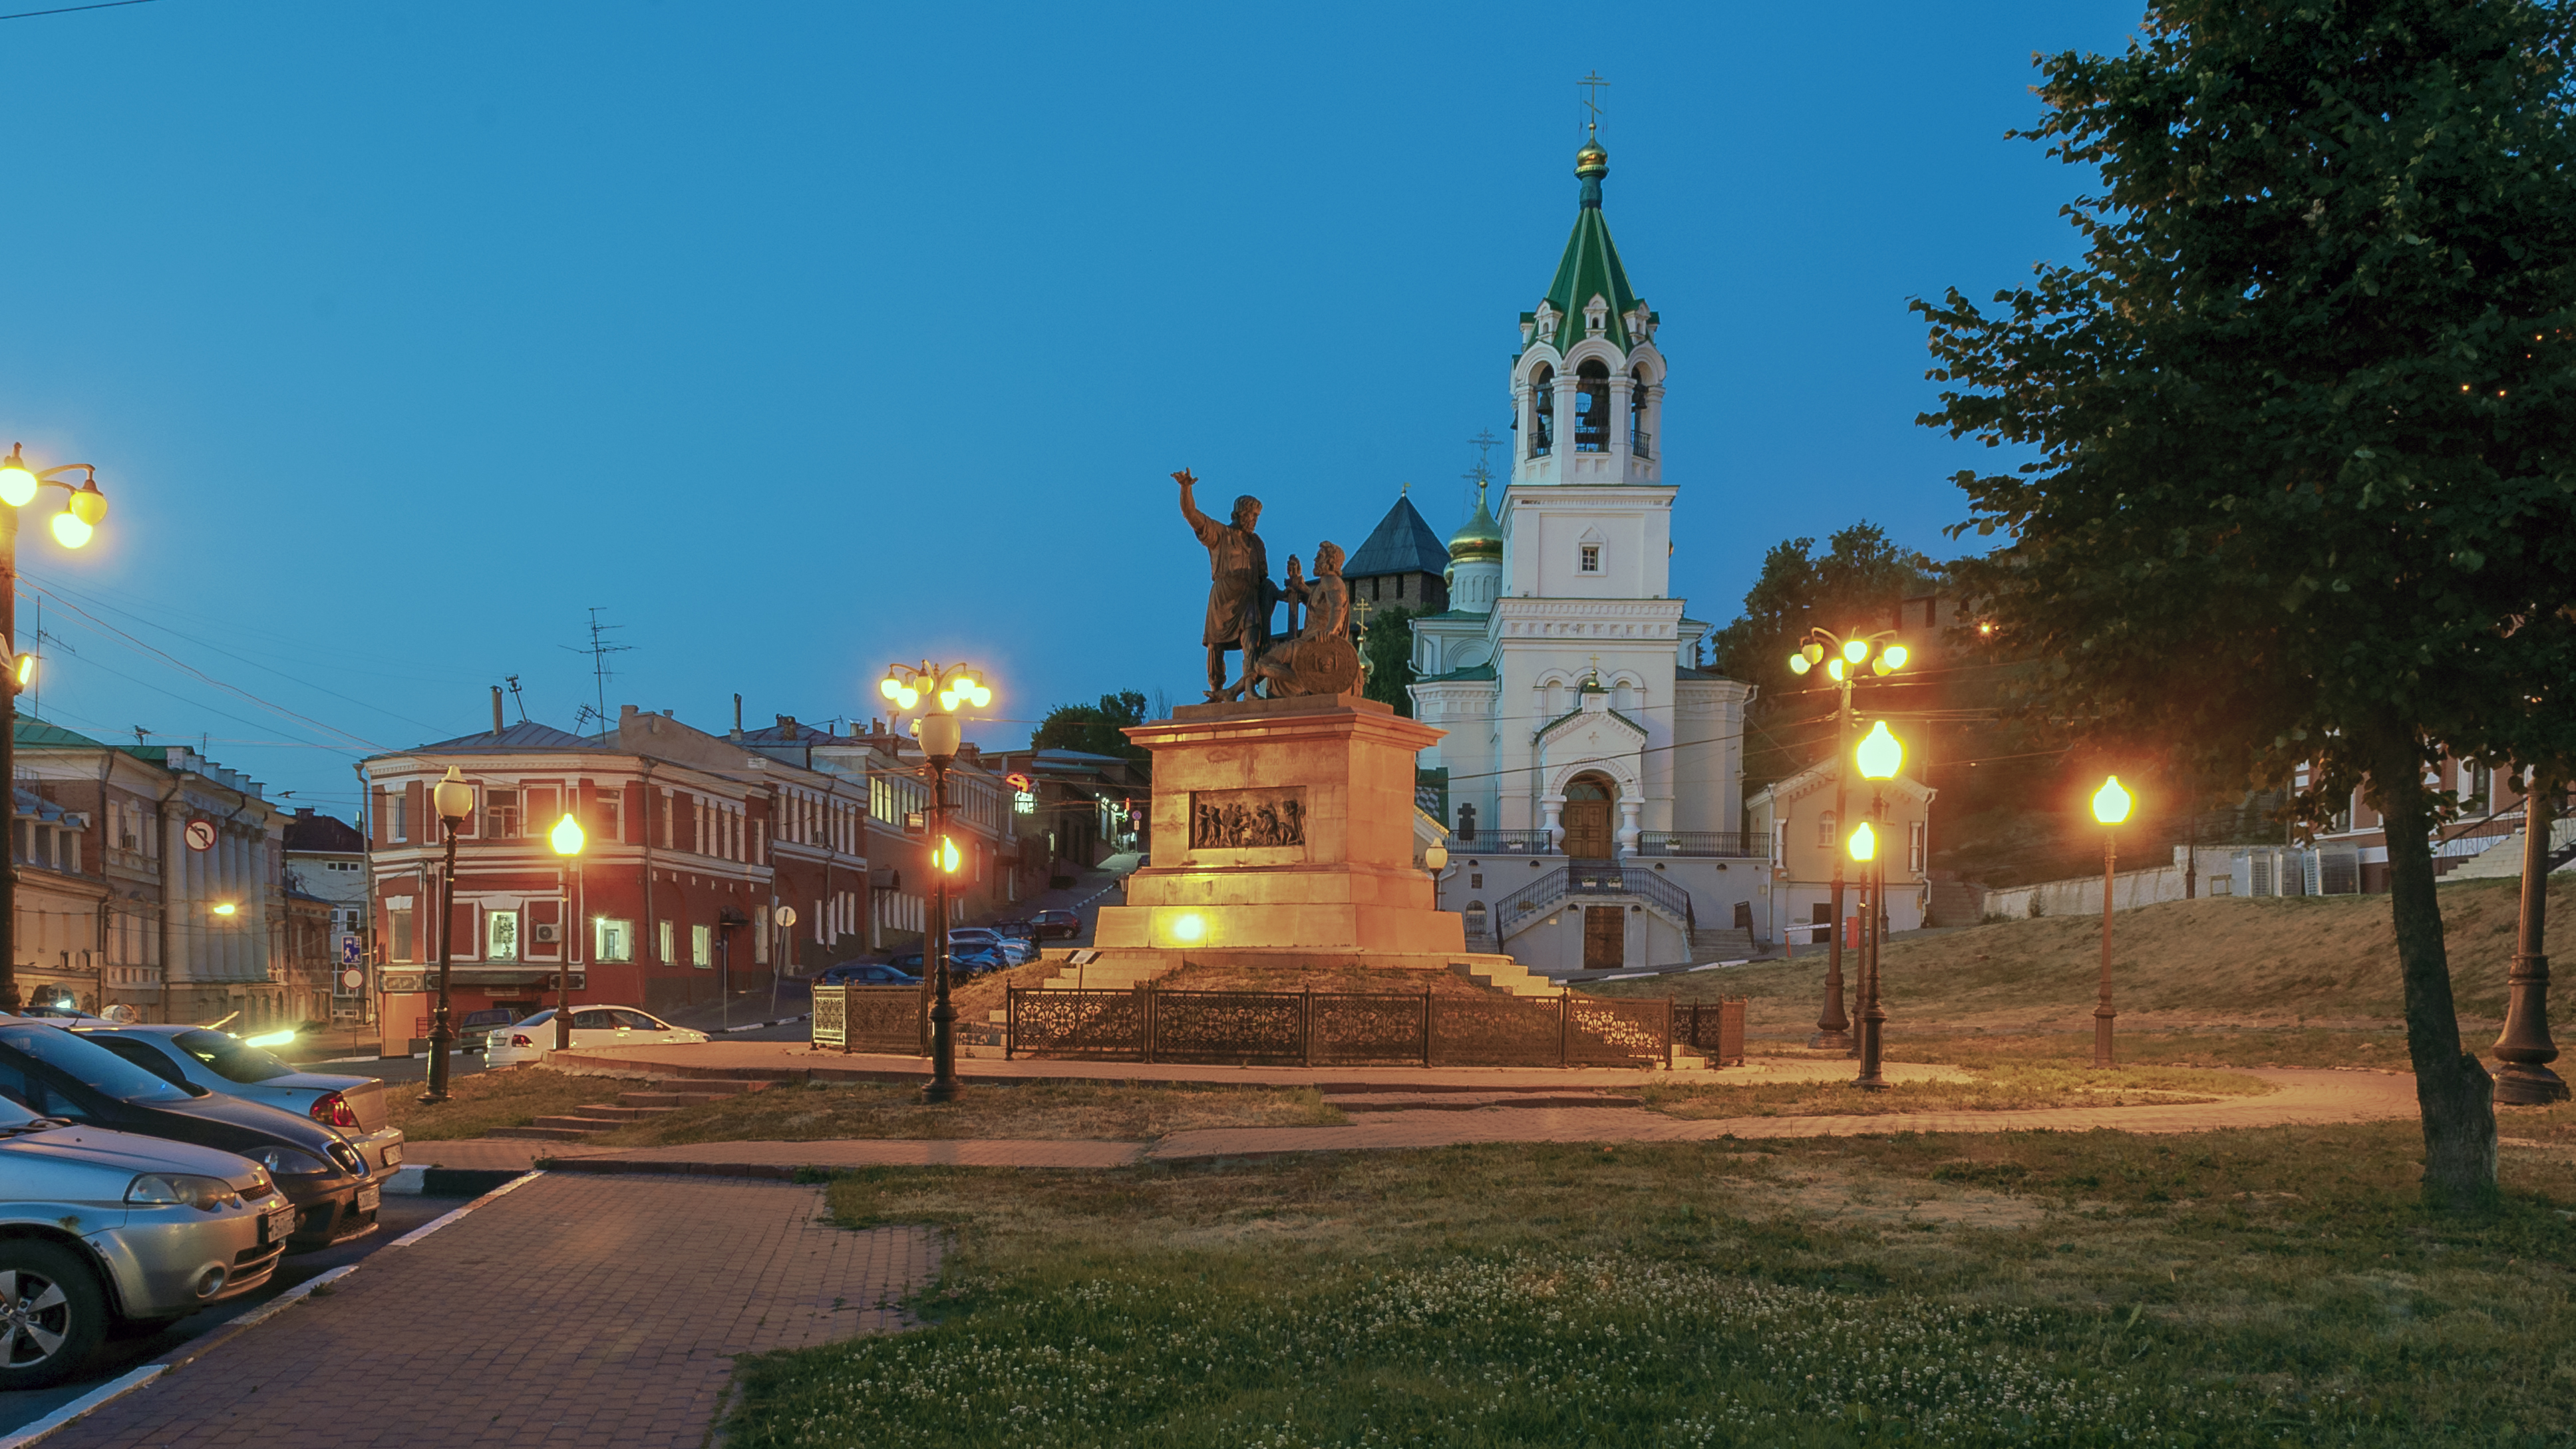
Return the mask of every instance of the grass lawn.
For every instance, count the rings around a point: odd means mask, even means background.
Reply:
[[[1103,1083],[967,1084],[958,1100],[935,1108],[920,1103],[918,1086],[892,1083],[781,1085],[646,1119],[589,1140],[614,1145],[653,1145],[719,1141],[801,1141],[861,1138],[1104,1140],[1145,1141],[1171,1132],[1202,1127],[1339,1125],[1347,1119],[1310,1088],[1167,1085],[1137,1086]]]
[[[618,1091],[646,1084],[593,1077],[575,1077],[552,1071],[524,1067],[454,1076],[450,1084],[450,1101],[434,1107],[418,1103],[413,1083],[388,1084],[387,1099],[391,1121],[413,1142],[476,1138],[497,1127],[530,1125],[537,1116],[566,1114],[581,1105],[614,1100]]]
[[[2264,1095],[2276,1089],[2268,1082],[2236,1072],[2161,1066],[2126,1067],[2098,1073],[2072,1060],[1964,1060],[1965,1080],[1898,1082],[1883,1092],[1863,1093],[1851,1087],[1847,1079],[1827,1082],[1659,1083],[1638,1090],[1651,1110],[1686,1118],[1804,1115],[1871,1115],[1960,1110],[2006,1110],[2072,1106],[2112,1106],[2200,1102],[2222,1097]]]
[[[836,1180],[826,1200],[844,1224],[945,1223],[955,1239],[941,1282],[914,1304],[925,1329],[740,1361],[745,1396],[726,1428],[734,1449],[876,1446],[2167,1444],[2557,1445],[2576,1416],[2576,1318],[2568,1314],[2576,1170],[2565,1150],[2506,1149],[2504,1206],[2480,1220],[2429,1219],[2415,1207],[2416,1128],[2393,1124],[2162,1136],[2030,1133],[1637,1146],[1506,1145],[1080,1174],[886,1169]]]

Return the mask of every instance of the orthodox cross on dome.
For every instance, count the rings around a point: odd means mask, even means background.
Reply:
[[[1599,76],[1597,70],[1578,81],[1578,88],[1583,91],[1582,105],[1588,114],[1587,125],[1587,137],[1596,136],[1601,115],[1600,92],[1608,88],[1609,82]]]

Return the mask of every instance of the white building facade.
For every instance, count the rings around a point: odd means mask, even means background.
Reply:
[[[1595,141],[1577,154],[1580,202],[1575,228],[1545,298],[1521,317],[1521,348],[1511,368],[1515,456],[1498,517],[1484,498],[1450,545],[1449,610],[1413,621],[1416,716],[1449,732],[1421,763],[1448,771],[1452,862],[1441,899],[1465,911],[1470,941],[1551,973],[1671,964],[1745,953],[1766,879],[1766,840],[1743,832],[1740,734],[1751,687],[1696,667],[1697,645],[1708,629],[1669,588],[1674,487],[1663,479],[1658,436],[1667,365],[1654,340],[1659,318],[1631,289],[1601,211],[1607,156]]]

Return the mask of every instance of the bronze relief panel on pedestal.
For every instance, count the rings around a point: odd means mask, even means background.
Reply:
[[[1284,847],[1301,848],[1306,844],[1306,810],[1303,786],[1190,792],[1189,843],[1192,849],[1250,849]]]

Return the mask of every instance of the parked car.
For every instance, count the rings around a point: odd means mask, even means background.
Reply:
[[[404,1137],[390,1125],[383,1082],[373,1077],[308,1073],[228,1033],[180,1025],[75,1026],[70,1030],[175,1083],[199,1086],[296,1112],[341,1132],[370,1163],[383,1161],[388,1149],[398,1163]]]
[[[817,975],[815,985],[872,985],[917,986],[921,980],[918,976],[884,963],[858,961],[836,964]]]
[[[951,947],[949,959],[952,973],[970,977],[984,975],[1007,970],[1017,963],[997,946],[979,943],[961,943]]]
[[[705,1043],[711,1038],[703,1032],[676,1027],[633,1006],[585,1006],[574,1008],[570,1038],[573,1049],[632,1045]],[[519,1021],[505,1031],[493,1033],[486,1057],[486,1066],[494,1068],[536,1062],[556,1046],[555,1010],[550,1008]]]
[[[401,1160],[401,1136],[368,1138],[378,1155],[370,1159],[338,1130],[274,1106],[154,1074],[74,1032],[38,1020],[0,1019],[0,1095],[41,1116],[238,1154],[264,1168],[298,1213],[289,1250],[311,1250],[374,1230],[384,1184]]]
[[[1008,935],[994,928],[978,927],[961,927],[951,931],[949,938],[952,953],[976,949],[986,949],[999,956],[1009,965],[1024,964],[1037,958],[1038,950],[1034,942],[1026,938]]]
[[[466,1052],[488,1050],[491,1033],[510,1027],[518,1017],[518,1011],[510,1008],[488,1008],[466,1013],[456,1026],[456,1050]]]
[[[1079,935],[1081,927],[1080,917],[1075,911],[1063,909],[1049,909],[1038,912],[1032,919],[1039,938],[1072,938]]]
[[[906,953],[900,953],[890,957],[887,964],[913,975],[917,978],[926,973],[925,952],[918,950]]]
[[[0,1098],[0,1280],[14,1301],[0,1306],[0,1392],[41,1388],[78,1372],[112,1327],[147,1330],[260,1287],[274,1274],[297,1214],[261,1166],[233,1153],[72,1123]]]

